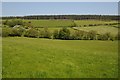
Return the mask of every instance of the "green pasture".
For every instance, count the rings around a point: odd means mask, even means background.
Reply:
[[[89,31],[93,30],[97,32],[98,34],[111,33],[113,35],[117,35],[118,31],[119,30],[120,30],[119,28],[117,28],[109,26],[96,26],[94,27],[79,27],[77,28],[78,30]]]
[[[117,23],[117,21],[107,21],[95,20],[74,20],[74,22],[78,25],[76,26],[81,26],[81,27],[85,25],[88,26],[90,24],[104,24],[108,23],[106,24],[113,23]]]
[[[3,65],[2,64],[3,72],[3,78],[114,78],[118,77],[118,45],[117,41],[108,41],[88,40],[56,40],[40,38],[34,38],[16,37],[6,37],[8,38],[3,38],[2,43],[3,43],[2,47],[2,51]]]
[[[29,22],[30,21],[34,27],[50,27],[48,28],[55,27],[68,27],[74,24],[75,23],[71,20],[24,20],[25,22]]]
[[[53,28],[66,27],[75,26],[73,27],[79,26],[83,27],[85,24],[87,26],[91,24],[106,24],[113,23],[117,23],[117,21],[108,21],[94,20],[75,20],[61,19],[56,20],[52,19],[46,20],[34,20],[30,19],[32,20],[22,20],[25,22],[30,22],[34,28],[35,27],[39,28],[44,27]],[[7,21],[13,20],[11,19]],[[6,20],[2,20],[3,22]],[[76,26],[73,25],[76,24]]]

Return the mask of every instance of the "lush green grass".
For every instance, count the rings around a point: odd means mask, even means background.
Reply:
[[[33,26],[36,27],[50,27],[48,28],[55,27],[53,28],[58,27],[68,27],[74,24],[74,21],[79,27],[79,25],[83,26],[84,25],[95,24],[99,24],[112,23],[118,23],[115,21],[106,21],[92,20],[73,20],[75,21],[71,20],[23,20],[26,22],[31,21]]]
[[[107,21],[93,20],[66,20],[68,19],[64,20],[65,19],[58,20],[60,19],[56,20],[52,19],[54,20],[22,20],[25,22],[31,22],[33,27],[38,27],[36,28],[43,27],[54,28],[65,27],[69,27],[73,25],[74,25],[75,22],[77,26],[82,26],[87,25],[88,26],[90,24],[104,24],[108,23],[106,24],[113,23],[117,23],[117,21]],[[6,20],[2,20],[3,22]]]
[[[26,22],[31,21],[32,25],[35,27],[50,27],[48,28],[55,27],[68,27],[74,24],[75,23],[71,20],[23,20]]]
[[[8,38],[3,38],[3,77],[10,78],[24,78],[29,77],[33,78],[34,77],[39,78],[43,77],[52,78],[91,78],[91,77],[96,78],[94,77],[101,78],[113,78],[117,77],[118,65],[117,67],[118,60],[117,62],[118,55],[117,57],[118,52],[117,49],[118,51],[117,41],[93,41],[95,40],[90,41],[86,40],[87,41],[81,40],[58,40],[42,39],[32,38],[28,38],[10,37],[12,38],[6,37]]]
[[[117,21],[106,21],[94,20],[74,20],[74,21],[78,26],[82,26],[87,25],[88,26],[90,24],[100,24],[113,23],[117,23]]]
[[[96,26],[94,27],[78,27],[79,31],[80,30],[88,31],[93,30],[100,34],[103,34],[109,32],[113,35],[117,35],[118,31],[119,30],[120,30],[119,28],[117,28],[109,26]]]

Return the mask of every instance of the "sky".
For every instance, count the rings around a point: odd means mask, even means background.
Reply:
[[[3,2],[119,2],[119,0],[0,0]]]
[[[60,15],[69,14],[84,15],[89,15],[87,14],[92,15],[117,15],[118,13],[118,3],[116,2],[3,2],[2,5],[2,16],[19,16],[34,15]]]

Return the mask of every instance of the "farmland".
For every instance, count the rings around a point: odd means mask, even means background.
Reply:
[[[117,58],[119,57],[117,56],[118,50],[118,41],[117,39],[109,40],[111,39],[99,40],[95,39],[89,40],[91,39],[81,40],[82,39],[76,40],[65,40],[48,37],[39,37],[33,34],[37,34],[40,30],[42,35],[46,29],[47,34],[53,34],[55,30],[60,30],[65,27],[70,31],[70,36],[71,38],[71,34],[75,34],[76,31],[82,31],[89,32],[93,30],[93,33],[95,30],[95,37],[97,34],[97,36],[102,34],[109,33],[115,38],[118,33],[119,28],[115,26],[119,26],[117,25],[112,25],[110,24],[117,23],[117,21],[108,21],[88,20],[23,20],[25,24],[24,23],[21,27],[26,31],[23,31],[24,35],[16,36],[18,29],[20,32],[19,28],[13,28],[14,26],[10,27],[7,25],[3,25],[3,32],[5,28],[6,30],[6,34],[10,32],[9,29],[13,30],[15,33],[14,37],[9,36],[9,33],[7,37],[5,36],[2,41],[2,52],[3,52],[2,56],[3,60],[3,64],[2,66],[3,72],[2,74],[3,78],[117,78],[118,76],[118,65],[117,67],[118,62]],[[34,38],[29,38],[31,37],[24,34],[29,30],[31,30],[33,36],[32,37]],[[4,19],[3,22],[5,21]],[[27,28],[25,27],[28,26]]]
[[[87,26],[91,24],[104,24],[109,23],[107,24],[113,23],[117,23],[117,21],[107,21],[95,20],[77,20],[73,21],[79,26],[83,26],[86,25]]]
[[[52,19],[48,20],[36,20],[32,19],[34,20],[22,20],[25,22],[31,22],[33,27],[37,27],[37,28],[41,27],[39,28],[43,27],[54,28],[59,27],[57,28],[64,27],[68,27],[72,26],[75,27],[74,24],[76,24],[79,28],[79,26],[83,27],[85,24],[87,26],[91,24],[106,24],[115,23],[119,23],[116,21],[110,21],[96,20],[66,20],[68,19],[64,20],[65,19],[58,20],[60,19],[56,20]],[[13,19],[8,20],[10,21]],[[3,22],[5,21],[4,19]]]
[[[92,20],[24,20],[25,22],[29,22],[30,21],[33,25],[33,26],[38,28],[41,27],[48,27],[49,28],[54,27],[52,28],[59,27],[57,28],[63,27],[67,27],[74,26],[74,24],[75,22],[77,26],[82,26],[92,24],[104,24],[109,23],[107,24],[113,23],[117,23],[117,21],[106,21]]]
[[[97,20],[61,20],[63,19],[59,20],[60,19],[56,20],[52,19],[54,20],[22,20],[25,22],[30,22],[31,26],[35,27],[33,28],[39,28],[37,29],[42,30],[43,30],[45,26],[46,27],[52,32],[55,30],[59,30],[63,27],[68,27],[69,30],[73,32],[74,31],[76,31],[71,27],[75,27],[79,30],[88,31],[93,30],[100,34],[107,33],[105,32],[109,32],[113,35],[116,35],[118,32],[119,28],[115,28],[119,25],[108,25],[110,24],[114,24],[119,22],[115,21],[105,21],[101,20],[103,21]],[[96,25],[94,26],[88,26],[90,25]],[[10,21],[13,19],[9,20]],[[4,19],[3,22],[5,21]],[[105,25],[106,23],[107,25]]]
[[[6,79],[15,80],[20,80],[18,79],[27,80],[51,79],[60,80],[58,79],[65,80],[85,80],[89,79],[94,80],[94,79],[99,80],[103,79],[107,80],[118,79],[119,77],[119,58],[118,60],[119,55],[120,29],[120,15],[118,15],[118,8],[120,4],[117,2],[109,2],[104,1],[92,2],[80,2],[76,0],[56,1],[32,1],[32,2],[28,0],[24,1],[21,0],[17,2],[3,1],[1,8],[2,10],[0,26],[0,54],[0,69],[0,79],[2,76],[2,80],[8,80]]]
[[[47,27],[51,28],[54,27],[52,28],[59,27],[57,28],[62,27],[66,27],[70,26],[74,24],[72,20],[23,20],[26,22],[32,21],[30,22],[32,23],[34,27],[39,27],[37,28],[42,27]]]
[[[93,40],[89,41],[81,40],[58,40],[46,39],[34,38],[14,37],[6,37],[8,38],[3,38],[3,62],[4,60],[3,67],[3,78],[29,78],[27,77],[34,78],[71,78],[94,78],[92,77],[101,78],[116,78],[118,74],[117,73],[117,63],[118,65],[117,56],[117,49],[118,51],[117,41],[101,41]]]
[[[116,35],[117,34],[119,29],[114,27],[106,26],[98,26],[94,27],[80,27],[77,29],[87,31],[93,30],[99,33],[99,34],[103,34],[104,33],[109,32],[113,35]]]

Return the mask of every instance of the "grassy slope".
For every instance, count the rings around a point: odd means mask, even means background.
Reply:
[[[99,24],[112,23],[117,23],[117,21],[106,21],[94,20],[77,20],[73,21],[79,26],[79,25],[83,26],[84,25],[95,24]]]
[[[120,30],[119,28],[117,28],[109,26],[95,26],[91,27],[78,27],[77,29],[85,31],[89,31],[93,30],[100,34],[103,34],[109,32],[112,34],[110,35],[116,36],[118,32],[118,30]],[[49,28],[47,29],[51,32],[54,32],[56,30],[60,30],[62,28]],[[75,31],[75,30],[71,28],[67,28],[71,31],[71,33]],[[45,28],[40,28],[38,29],[43,30]]]
[[[118,29],[120,28],[117,28],[109,26],[96,26],[94,27],[79,27],[79,31],[80,30],[88,31],[93,30],[100,34],[105,34],[103,33],[109,32],[113,35],[116,35],[118,33]]]
[[[70,77],[82,77],[80,78],[86,77],[90,78],[91,77],[117,77],[117,41],[93,41],[71,40],[67,41],[63,40],[55,40],[28,38],[3,38],[3,77],[28,77],[52,77],[50,78],[56,77],[60,78],[61,77],[65,78]]]
[[[73,22],[72,20],[24,20],[27,21],[31,21],[34,26],[37,27],[46,27],[44,26],[48,27],[51,32],[52,32],[57,29],[58,30],[62,27],[69,26],[74,23]],[[94,26],[90,27],[81,27],[78,29],[86,31],[94,30],[101,34],[102,32],[102,34],[108,32],[112,33],[112,35],[116,35],[118,32],[118,28],[117,28],[110,26]],[[78,25],[84,25],[95,24],[99,24],[112,23],[116,23],[116,21],[106,21],[92,20],[74,20],[74,22]],[[69,28],[71,31],[75,31],[73,29]],[[43,28],[38,28],[41,29]]]
[[[84,25],[95,24],[99,24],[112,23],[117,23],[117,21],[106,21],[92,20],[73,20],[75,21],[71,20],[22,20],[26,22],[27,22],[31,21],[33,26],[36,27],[49,27],[49,28],[53,27],[51,28],[55,27],[53,28],[58,27],[66,27],[70,26],[74,24],[74,21],[79,27],[79,25],[83,26]],[[4,21],[6,20],[1,20]]]
[[[73,21],[71,20],[23,20],[26,22],[31,21],[33,26],[36,27],[50,27],[48,28],[55,27],[67,27],[72,25],[73,23]]]

